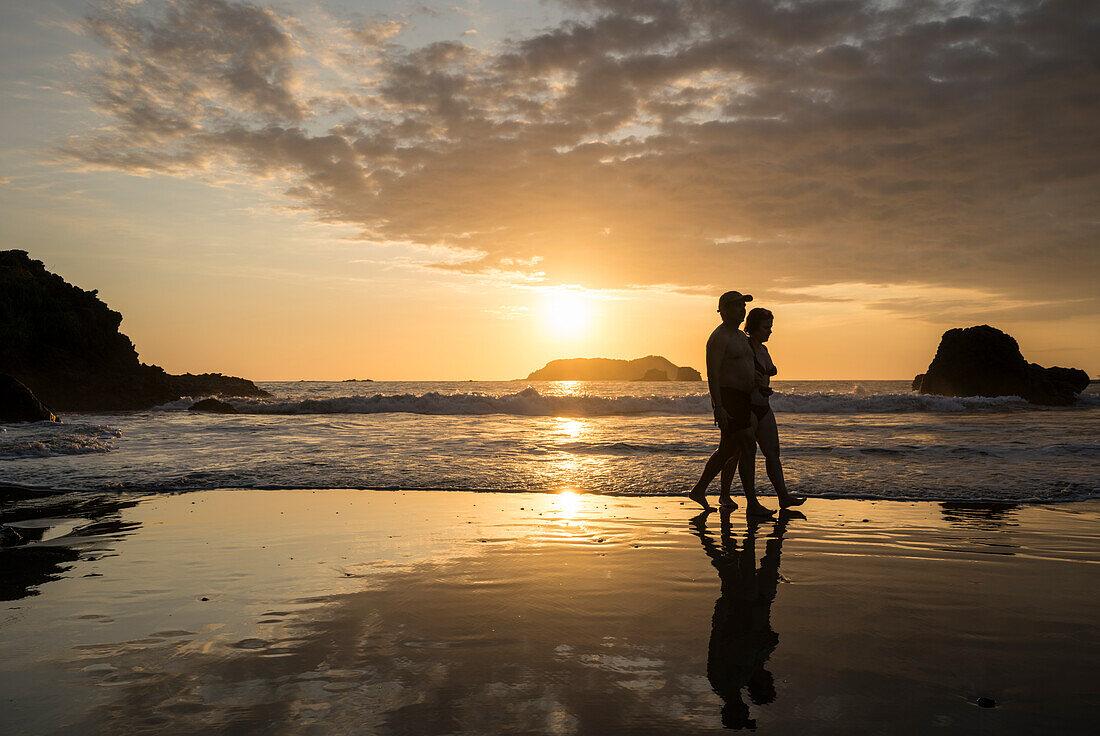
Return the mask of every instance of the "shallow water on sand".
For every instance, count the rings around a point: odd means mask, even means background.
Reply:
[[[230,416],[187,412],[187,399],[153,412],[66,415],[66,423],[0,426],[0,480],[21,485],[57,489],[162,491],[225,488],[388,488],[557,492],[564,489],[622,495],[659,495],[686,491],[717,441],[704,384],[616,382],[492,383],[359,383],[304,382],[263,384],[277,395],[264,400],[233,400],[243,414]],[[776,382],[775,406],[789,485],[815,497],[1027,502],[1073,501],[1100,497],[1100,480],[1095,471],[1100,455],[1100,399],[1093,386],[1077,407],[1058,409],[1030,407],[1017,399],[955,399],[914,395],[905,382]],[[770,493],[761,462],[761,486]]]
[[[14,504],[1,509],[0,521],[40,530],[45,541],[22,548],[74,549],[80,557],[2,589],[9,599],[0,613],[0,681],[4,682],[5,723],[19,733],[533,733],[579,734],[717,732],[725,726],[756,727],[763,733],[991,733],[1084,732],[1099,715],[1090,680],[1100,645],[1097,622],[1100,504],[1093,502],[1015,508],[897,502],[809,501],[804,514],[751,526],[742,515],[698,517],[678,500],[581,495],[235,490],[83,503],[84,507]],[[978,708],[978,697],[994,698],[996,708]]]

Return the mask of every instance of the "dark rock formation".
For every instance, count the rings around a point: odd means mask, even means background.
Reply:
[[[18,422],[59,421],[55,414],[40,401],[35,396],[27,387],[10,375],[0,373],[0,422]]]
[[[677,381],[701,381],[702,379],[700,372],[690,367],[684,366],[678,368],[676,378]]]
[[[526,380],[625,380],[629,381],[646,380],[645,376],[653,371],[659,371],[665,377],[657,380],[668,380],[670,376],[678,375],[681,369],[663,357],[653,355],[629,361],[617,359],[591,358],[560,359],[549,362],[544,368],[535,371],[528,376]],[[694,369],[686,369],[698,376]]]
[[[13,546],[0,549],[0,601],[10,601],[37,594],[36,588],[43,583],[58,579],[71,567],[71,563],[79,558],[79,553],[70,548],[57,546]]]
[[[6,525],[0,524],[0,547],[7,546],[13,546],[24,542],[24,537],[19,531]]]
[[[6,485],[0,480],[0,529],[6,529],[0,535],[0,601],[10,601],[38,594],[40,585],[63,578],[64,574],[80,556],[77,550],[62,545],[63,537],[41,542],[46,532],[59,526],[78,527],[80,537],[116,538],[120,532],[138,525],[120,512],[141,502],[133,496],[123,501],[116,492],[100,494],[85,492],[60,493],[54,490],[36,489]]]
[[[1047,368],[1025,361],[1014,338],[987,325],[964,328],[955,328],[944,333],[936,354],[926,373],[914,379],[914,388],[922,393],[950,396],[1019,396],[1032,403],[1044,405],[1072,405],[1090,381],[1085,371],[1058,367]]]
[[[24,250],[0,251],[0,372],[14,376],[46,404],[57,409],[79,411],[103,411],[144,409],[185,396],[215,393],[256,396],[268,395],[249,381],[212,374],[172,376],[158,366],[142,364],[130,339],[118,331],[122,317],[98,299],[96,291],[85,291],[48,272],[40,261],[30,259]]]
[[[647,370],[640,380],[643,381],[668,381],[669,379],[667,372],[655,368]]]
[[[199,411],[226,414],[237,414],[240,412],[229,403],[213,398],[208,398],[197,402],[189,407],[189,411]]]
[[[205,395],[240,396],[266,396],[270,393],[255,386],[253,382],[246,379],[223,375],[219,373],[193,374],[187,373],[180,375],[168,375],[170,388],[179,396],[201,396]]]

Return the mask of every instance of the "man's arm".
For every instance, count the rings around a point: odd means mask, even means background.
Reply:
[[[723,428],[725,419],[729,416],[722,404],[720,381],[721,366],[728,344],[728,337],[716,328],[708,340],[706,348],[706,362],[708,386],[716,423]]]

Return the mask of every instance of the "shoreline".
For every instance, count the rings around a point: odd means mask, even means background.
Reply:
[[[9,724],[23,734],[52,734],[64,724],[77,733],[190,733],[209,728],[242,732],[543,733],[721,732],[723,721],[757,725],[768,733],[965,732],[1031,733],[1050,728],[1082,732],[1097,716],[1088,676],[1100,648],[1094,613],[1100,586],[1100,501],[997,509],[946,508],[928,503],[810,499],[797,516],[749,525],[741,513],[700,515],[676,498],[541,494],[226,490],[109,499],[67,517],[53,509],[21,523],[42,532],[25,550],[75,550],[76,559],[57,560],[0,608],[0,673]],[[978,697],[992,697],[996,708],[978,708]]]
[[[541,496],[554,496],[567,492],[582,496],[634,499],[686,500],[687,491],[646,493],[625,491],[609,493],[572,488],[538,491],[520,488],[510,489],[493,488],[437,487],[425,488],[394,486],[336,486],[312,487],[299,485],[287,486],[237,486],[157,489],[159,488],[51,488],[8,484],[0,485],[0,512],[6,503],[38,499],[43,501],[70,496],[112,496],[141,498],[215,492],[302,492],[306,493],[327,492],[436,493],[452,494],[464,493],[512,496],[526,494]],[[990,508],[1010,508],[1036,506],[1052,506],[1100,501],[1100,497],[1087,492],[1077,498],[1071,491],[1063,498],[1000,499],[996,498],[952,497],[939,498],[890,496],[882,494],[870,494],[855,496],[829,492],[806,496],[807,501],[893,502],[908,504],[935,504],[959,507]],[[758,488],[756,493],[765,506],[773,506],[778,510],[778,500],[769,487],[763,490]],[[716,500],[718,493],[715,480],[707,496]],[[744,496],[734,492],[734,498],[741,507],[744,503]],[[798,496],[804,492],[799,489],[792,489]]]

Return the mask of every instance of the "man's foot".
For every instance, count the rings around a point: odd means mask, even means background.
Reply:
[[[766,517],[772,516],[775,512],[772,510],[765,507],[757,501],[749,504],[746,509],[747,516]]]
[[[721,496],[719,499],[719,507],[725,510],[734,510],[738,508],[738,504],[729,496]]]
[[[688,498],[697,503],[706,511],[713,511],[714,507],[710,506],[706,498],[705,491],[699,490],[701,491],[692,491],[687,494]]]
[[[795,496],[788,493],[786,496],[780,499],[780,505],[782,509],[799,506],[805,503],[806,499],[805,497]]]

